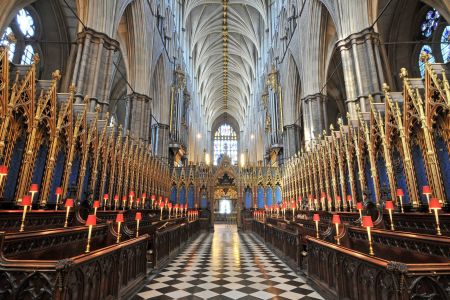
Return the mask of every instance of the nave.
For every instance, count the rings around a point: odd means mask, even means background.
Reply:
[[[239,232],[236,226],[232,225],[216,224],[213,232],[203,233],[194,241],[165,268],[155,276],[151,280],[136,296],[133,300],[152,299],[251,299],[302,299],[306,300],[323,299],[307,282],[306,278],[297,274],[274,254],[252,234]]]

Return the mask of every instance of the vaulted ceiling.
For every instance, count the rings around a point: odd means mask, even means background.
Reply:
[[[266,0],[186,0],[185,5],[185,18],[183,22],[187,38],[187,46],[192,64],[192,77],[196,81],[198,89],[198,98],[208,119],[208,124],[212,124],[216,118],[226,113],[235,118],[242,127],[248,104],[254,91],[255,80],[257,76],[257,66],[262,53],[262,39],[266,25]],[[226,18],[227,43],[224,47],[224,18]],[[224,48],[228,48],[225,52],[226,60],[224,56]]]

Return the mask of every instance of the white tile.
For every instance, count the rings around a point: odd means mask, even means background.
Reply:
[[[216,293],[208,290],[206,290],[195,294],[194,295],[196,296],[204,299],[208,299],[218,295],[220,295]]]
[[[170,293],[167,293],[166,296],[168,296],[172,298],[176,299],[188,296],[191,294],[187,292],[182,290],[176,290],[178,291],[174,291]]]
[[[178,289],[182,290],[192,287],[193,285],[187,282],[183,282],[179,283],[172,286]]]
[[[160,282],[157,282],[147,285],[148,288],[153,289],[160,289],[168,286],[167,284]]]
[[[143,293],[138,293],[137,295],[145,299],[149,299],[160,296],[163,294],[155,290],[149,290],[151,291],[141,292]]]
[[[317,292],[313,292],[309,294],[308,295],[308,296],[314,298],[324,300],[324,298],[320,296]]]
[[[205,282],[207,283],[204,283],[197,286],[206,290],[209,290],[214,288],[219,287],[219,285],[209,282]]]
[[[281,284],[275,285],[275,287],[283,290],[289,291],[297,287],[295,286],[290,285],[282,283]]]
[[[229,289],[234,290],[240,289],[244,287],[245,287],[245,286],[238,283],[231,283],[224,285],[224,287]]]
[[[244,293],[237,291],[234,290],[230,291],[221,295],[234,299],[239,299],[244,297],[248,295]]]
[[[279,296],[290,299],[294,300],[299,299],[301,299],[305,296],[300,294],[299,294],[288,291],[286,292],[279,295]]]
[[[256,292],[250,295],[256,297],[260,299],[269,299],[275,297],[276,295],[269,293],[268,293],[264,291],[260,291]]]

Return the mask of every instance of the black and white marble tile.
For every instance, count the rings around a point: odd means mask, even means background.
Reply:
[[[200,236],[192,243],[174,260],[144,287],[138,292],[134,300],[149,299],[282,299],[323,299],[306,281],[304,277],[298,275],[283,262],[279,259],[263,244],[249,234],[236,232],[236,226],[216,225],[214,233],[205,233]]]

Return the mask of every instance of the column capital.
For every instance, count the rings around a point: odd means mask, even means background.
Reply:
[[[370,28],[366,28],[359,32],[353,33],[348,36],[347,37],[337,41],[336,43],[336,47],[340,50],[350,49],[355,44],[360,44],[364,43],[368,41],[372,41],[375,45],[380,43],[380,38],[379,33],[375,32],[372,28],[368,27]]]
[[[88,36],[90,40],[95,43],[99,43],[103,44],[104,47],[110,50],[115,50],[119,49],[119,45],[120,45],[118,41],[109,37],[109,36],[104,33],[98,32],[90,28],[85,28],[84,30],[79,32],[77,35],[77,43],[81,45],[86,38]]]
[[[146,95],[134,92],[125,96],[126,99],[132,101],[142,101],[146,102],[146,103],[151,101],[152,99],[152,98]]]
[[[310,102],[315,101],[325,102],[328,98],[328,96],[322,93],[317,93],[309,95],[308,95],[302,98],[301,97],[301,101],[306,103]]]

